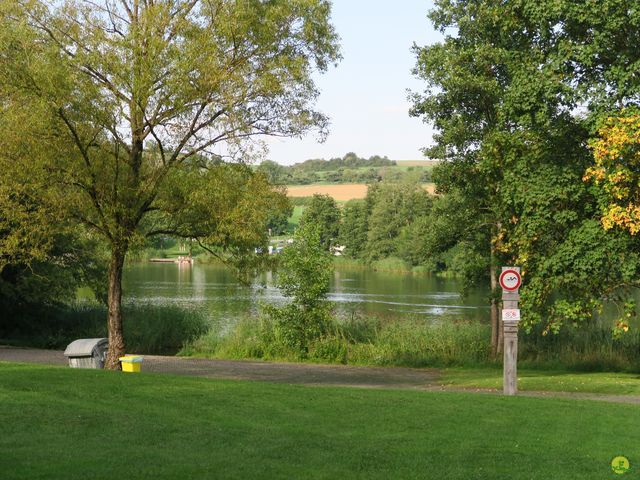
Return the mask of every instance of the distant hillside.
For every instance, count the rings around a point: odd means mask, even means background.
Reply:
[[[340,158],[332,158],[328,160],[322,159],[311,159],[295,164],[290,167],[293,170],[298,170],[308,172],[332,171],[342,169],[354,169],[370,167],[396,166],[396,162],[389,159],[386,156],[382,157],[375,155],[368,158],[364,158],[358,157],[355,153],[351,152]]]
[[[336,184],[366,184],[386,178],[399,178],[411,171],[411,175],[419,175],[422,182],[429,182],[431,167],[437,162],[414,160],[408,160],[397,162],[386,157],[375,155],[368,158],[362,158],[351,152],[341,158],[323,159],[311,159],[289,166],[284,166],[270,160],[262,162],[256,169],[266,174],[273,183],[284,185]]]

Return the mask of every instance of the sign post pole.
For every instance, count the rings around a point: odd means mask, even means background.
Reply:
[[[520,319],[520,311],[518,307],[519,295],[518,291],[521,284],[520,267],[502,267],[502,272],[500,276],[500,284],[503,290],[502,297],[503,305],[502,314],[504,347],[503,368],[503,393],[506,395],[515,395],[517,392],[517,381],[518,323]]]

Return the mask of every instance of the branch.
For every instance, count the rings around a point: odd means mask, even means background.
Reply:
[[[58,114],[61,118],[69,130],[77,147],[80,151],[88,172],[91,178],[92,184],[86,191],[91,199],[94,207],[98,213],[103,225],[107,225],[106,218],[98,200],[98,196],[96,188],[97,180],[94,172],[92,168],[92,164],[86,149],[83,144],[76,129],[67,118],[62,108],[58,108]],[[111,237],[105,229],[105,232],[110,239]]]
[[[198,245],[199,246],[212,255],[218,259],[223,263],[228,266],[232,267],[233,265],[230,264],[226,259],[222,257],[219,253],[215,252],[203,244],[200,239],[196,237],[195,239]]]
[[[131,10],[126,2],[126,0],[120,0],[121,5],[122,5],[126,12],[128,16],[130,21],[133,21],[133,14]]]
[[[181,151],[192,137],[201,129],[209,125],[225,112],[224,108],[217,112],[207,121],[197,126],[197,123],[200,117],[208,105],[208,102],[204,101],[200,106],[194,116],[187,132],[178,144],[168,163],[169,164],[175,163]]]

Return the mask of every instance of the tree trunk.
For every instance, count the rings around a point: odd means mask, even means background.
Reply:
[[[500,240],[498,236],[501,229],[501,223],[499,222],[492,226],[490,249],[490,274],[491,296],[491,345],[492,353],[494,357],[503,352],[503,328],[500,305],[501,300],[499,296],[501,289],[499,285],[498,278],[497,252],[500,247]]]
[[[498,287],[496,272],[496,268],[494,256],[494,250],[492,246],[491,251],[490,277],[491,293],[491,306],[490,310],[491,326],[491,347],[492,355],[496,356],[499,351],[499,338],[500,336],[499,331],[500,327],[499,316],[499,309],[498,300],[496,294]]]
[[[496,283],[496,288],[494,291],[494,304],[493,306],[497,320],[497,354],[502,354],[504,345],[504,327],[501,312],[501,308],[502,298],[498,299],[498,294],[502,293],[502,289],[499,284],[497,275],[501,275],[501,271],[497,271],[497,266],[495,260],[495,251],[498,251],[502,246],[499,235],[502,228],[501,222],[497,222],[496,227],[495,225],[496,231],[494,238],[496,239],[496,244],[493,246],[494,252],[493,256],[494,260],[493,264],[496,271],[494,274],[493,279]]]
[[[125,346],[123,334],[122,308],[122,279],[123,269],[126,252],[126,248],[113,246],[111,256],[108,279],[109,283],[108,288],[108,335],[109,347],[106,361],[105,368],[116,370],[122,369],[118,358],[125,354]]]

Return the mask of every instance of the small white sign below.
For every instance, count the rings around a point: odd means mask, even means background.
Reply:
[[[503,309],[502,312],[502,320],[505,321],[520,321],[520,309]]]

